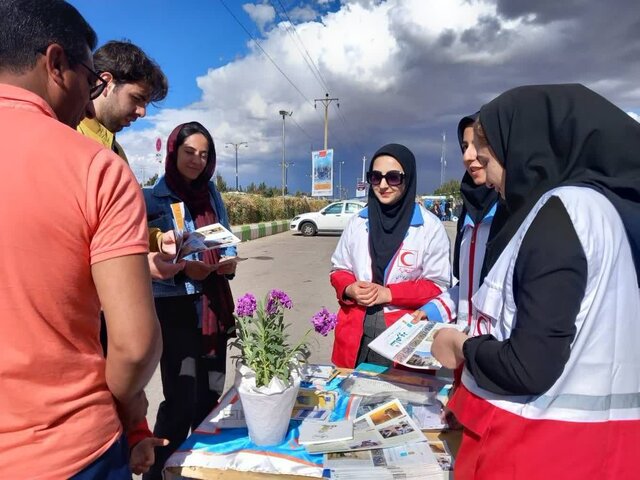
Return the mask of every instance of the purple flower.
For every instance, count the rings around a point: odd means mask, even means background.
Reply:
[[[292,302],[286,293],[280,290],[273,289],[269,292],[266,310],[269,315],[276,314],[280,306],[281,306],[287,309],[292,309]]]
[[[319,333],[324,336],[328,336],[326,335],[335,328],[337,321],[337,315],[329,312],[324,306],[320,311],[313,315],[311,321],[314,327],[315,331]]]
[[[253,316],[255,312],[257,307],[256,298],[252,294],[248,293],[241,297],[237,300],[236,309],[236,315],[240,317],[249,317]]]

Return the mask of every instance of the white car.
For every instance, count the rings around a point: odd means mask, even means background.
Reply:
[[[347,200],[332,203],[317,212],[304,213],[296,216],[291,220],[290,227],[290,231],[299,232],[304,236],[312,236],[318,233],[341,233],[352,216],[358,213],[361,209],[365,207],[366,203],[359,201]]]

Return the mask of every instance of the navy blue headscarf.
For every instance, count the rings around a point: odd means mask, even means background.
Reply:
[[[372,171],[375,159],[384,155],[390,156],[397,160],[403,168],[405,189],[400,199],[392,205],[384,205],[379,202],[372,188],[369,189],[368,200],[369,222],[369,245],[372,264],[373,282],[382,285],[384,284],[384,271],[404,240],[412,219],[415,203],[417,182],[416,177],[416,162],[413,153],[405,146],[398,144],[389,144],[382,147],[373,155],[369,167],[369,172]]]

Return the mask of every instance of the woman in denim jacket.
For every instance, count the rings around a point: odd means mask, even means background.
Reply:
[[[159,406],[154,434],[170,441],[169,446],[159,448],[156,454],[156,462],[145,479],[160,478],[164,462],[186,438],[190,428],[196,428],[215,405],[224,385],[228,331],[234,325],[233,300],[228,280],[235,272],[235,265],[225,265],[214,271],[214,266],[221,257],[237,255],[235,247],[208,251],[187,256],[184,271],[169,279],[152,281],[157,313],[162,329],[164,347],[161,362],[161,372],[164,400]],[[212,180],[216,163],[215,147],[210,133],[197,121],[177,126],[168,138],[165,172],[153,188],[144,188],[149,226],[169,230],[173,228],[171,204],[184,202],[184,228],[188,232],[213,223],[220,223],[229,229],[228,216],[221,197]]]

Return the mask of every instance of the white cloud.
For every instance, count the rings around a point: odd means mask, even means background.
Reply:
[[[293,22],[300,21],[307,21],[314,20],[319,16],[318,12],[311,7],[307,5],[308,6],[299,6],[292,9],[288,12],[290,18]]]
[[[252,4],[248,3],[242,5],[243,10],[247,13],[252,20],[257,25],[261,32],[264,32],[265,27],[272,23],[275,18],[275,9],[270,5],[265,3],[261,4]]]
[[[336,161],[344,160],[344,184],[351,186],[360,174],[362,155],[370,155],[382,144],[393,141],[404,143],[415,152],[419,167],[419,190],[426,193],[438,185],[441,132],[447,131],[448,178],[458,178],[462,173],[454,131],[459,117],[476,111],[482,104],[507,89],[520,84],[578,82],[588,85],[628,110],[640,110],[640,90],[636,86],[640,66],[632,61],[631,37],[610,35],[605,43],[601,28],[596,36],[595,27],[608,20],[601,18],[613,9],[577,9],[572,19],[563,14],[556,19],[538,12],[505,18],[492,0],[405,0],[369,1],[343,1],[339,8],[316,19],[296,22],[297,33],[329,89],[329,94],[340,99],[339,111],[333,103],[329,110],[329,145],[335,149]],[[310,167],[310,148],[321,148],[323,140],[323,106],[313,109],[313,99],[324,97],[326,89],[311,71],[303,57],[304,49],[287,29],[288,23],[272,24],[276,12],[267,4],[244,4],[244,8],[258,25],[266,28],[261,45],[303,94],[299,94],[254,44],[247,55],[196,78],[202,93],[200,101],[181,110],[165,110],[146,120],[152,126],[143,132],[126,132],[119,136],[134,164],[156,166],[153,142],[158,135],[165,139],[176,124],[198,118],[211,130],[218,145],[218,171],[231,183],[235,166],[234,153],[223,147],[225,142],[247,141],[250,147],[239,152],[240,184],[263,181],[280,186],[279,164],[282,153],[282,119],[277,112],[282,109],[295,112],[286,122],[286,158],[297,163],[290,172],[292,188],[308,188],[304,174]],[[548,18],[545,24],[533,19]]]

